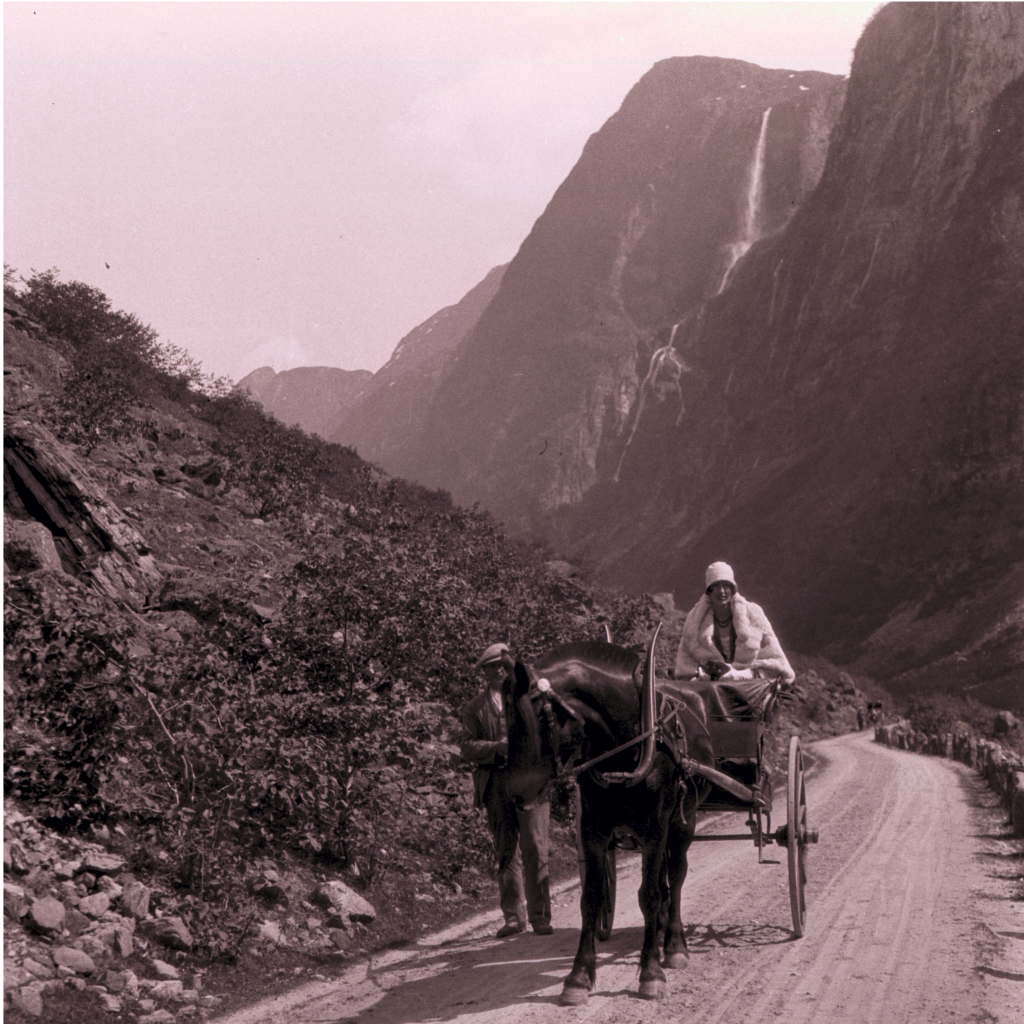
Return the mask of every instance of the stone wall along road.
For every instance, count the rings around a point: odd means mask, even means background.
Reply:
[[[1024,1017],[1024,922],[1022,840],[1012,838],[1004,809],[973,770],[953,762],[880,746],[866,732],[815,743],[806,749],[814,762],[807,776],[809,825],[820,830],[820,842],[808,852],[807,927],[804,939],[791,939],[785,851],[768,848],[769,863],[759,864],[752,841],[695,844],[682,902],[691,957],[688,969],[668,972],[668,997],[659,1004],[636,997],[641,920],[635,896],[639,875],[637,856],[620,856],[619,893],[614,935],[599,947],[597,987],[584,1008],[561,1008],[558,997],[579,937],[578,886],[564,886],[555,897],[555,935],[541,938],[528,932],[501,942],[492,937],[499,922],[496,912],[353,968],[342,980],[309,986],[222,1019],[221,1024],[344,1022],[348,1024],[510,1024],[585,1021],[597,1024],[661,1024],[666,1020],[710,1024],[759,1024],[783,1020],[790,1024],[1021,1024]],[[740,831],[743,819],[726,814],[701,826],[708,831]],[[785,820],[784,793],[776,800],[773,827]]]

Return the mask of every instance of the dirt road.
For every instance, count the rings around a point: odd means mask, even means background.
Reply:
[[[343,979],[309,986],[222,1019],[218,1024],[426,1024],[458,1020],[465,1024],[584,1021],[596,1024],[661,1024],[664,1020],[712,1024],[750,1024],[781,1019],[790,1024],[961,1024],[969,1022],[1024,1023],[1024,904],[1010,898],[1024,869],[1019,842],[1010,841],[1004,811],[972,771],[956,763],[877,746],[863,733],[814,744],[807,784],[809,825],[820,829],[820,843],[809,849],[806,937],[792,941],[785,857],[769,847],[774,863],[759,864],[753,843],[702,843],[693,846],[682,903],[692,961],[686,970],[668,972],[668,998],[655,1004],[636,997],[641,918],[636,901],[638,859],[621,857],[615,933],[599,947],[597,986],[585,1007],[563,1008],[557,1000],[579,938],[578,886],[564,887],[555,898],[555,935],[492,939],[499,915],[489,915],[352,969]],[[706,831],[738,831],[742,820],[728,815]],[[784,797],[776,802],[772,826],[785,820]]]

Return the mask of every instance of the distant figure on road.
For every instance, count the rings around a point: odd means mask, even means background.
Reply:
[[[705,592],[686,617],[675,665],[675,679],[685,679],[703,675],[715,679],[781,678],[787,684],[795,680],[795,675],[762,608],[739,595],[732,567],[723,562],[716,562],[707,567],[705,578]]]
[[[508,751],[507,726],[501,688],[508,674],[502,660],[510,658],[506,644],[496,643],[487,647],[475,664],[487,682],[486,688],[463,708],[460,747],[462,756],[476,765],[474,772],[475,806],[485,808],[493,838],[498,870],[499,900],[506,921],[496,934],[500,939],[524,931],[527,917],[536,935],[552,934],[548,866],[550,803],[548,797],[518,809],[505,790],[503,770]]]

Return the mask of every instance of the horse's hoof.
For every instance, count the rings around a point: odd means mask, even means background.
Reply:
[[[651,1000],[662,1000],[666,997],[667,991],[666,981],[653,979],[646,981],[642,981],[639,990],[639,996],[644,999]]]
[[[688,967],[689,963],[689,957],[687,953],[679,952],[664,955],[662,962],[662,967],[673,969],[682,969]]]
[[[560,999],[560,1005],[567,1006],[575,1006],[584,1004],[588,1001],[589,991],[585,988],[566,984],[563,989]]]

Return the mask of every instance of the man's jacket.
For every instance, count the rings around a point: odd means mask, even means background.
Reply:
[[[495,707],[489,689],[485,689],[464,706],[461,717],[460,751],[464,759],[475,763],[474,775],[475,807],[484,806],[488,786],[497,767],[504,764],[504,752],[507,740],[506,728],[503,718]]]

